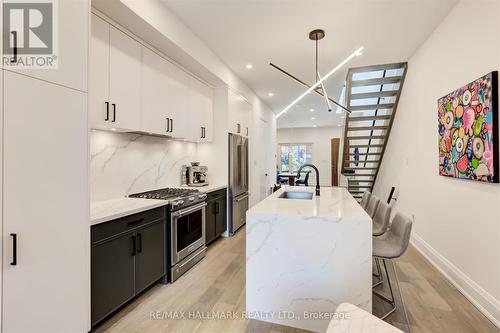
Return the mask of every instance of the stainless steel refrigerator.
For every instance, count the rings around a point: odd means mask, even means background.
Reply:
[[[246,212],[248,209],[249,192],[248,194],[248,139],[242,136],[233,134],[229,134],[229,178],[228,203],[229,211],[228,226],[229,234],[233,235],[240,227],[246,223]]]

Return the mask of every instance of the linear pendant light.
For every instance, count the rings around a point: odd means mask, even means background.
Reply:
[[[313,85],[297,98],[295,100],[279,113],[275,116],[276,120],[278,118],[285,113],[298,102],[308,94],[315,89],[320,85],[332,75],[340,69],[346,64],[354,58],[354,57],[362,55],[362,52],[365,46],[361,46],[348,57],[328,73],[322,78]]]

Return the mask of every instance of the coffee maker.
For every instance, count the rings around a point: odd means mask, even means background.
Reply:
[[[207,174],[208,170],[207,166],[201,166],[200,167],[199,162],[191,162],[191,166],[188,166],[188,186],[192,186],[199,187],[208,185]]]

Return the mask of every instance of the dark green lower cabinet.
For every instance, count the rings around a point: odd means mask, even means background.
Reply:
[[[206,244],[210,243],[217,238],[226,231],[227,227],[226,197],[226,189],[216,191],[208,194],[207,202],[206,215]]]
[[[128,301],[165,275],[166,271],[165,264],[165,228],[164,207],[97,225],[91,228],[92,239],[91,254],[91,321],[93,327]]]

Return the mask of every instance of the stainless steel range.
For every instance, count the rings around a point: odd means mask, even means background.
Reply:
[[[150,199],[167,200],[167,239],[170,243],[166,248],[167,267],[169,267],[168,274],[164,279],[163,283],[173,282],[203,258],[206,252],[205,239],[205,200],[207,195],[195,189],[164,188],[162,189],[129,195],[129,197]]]

